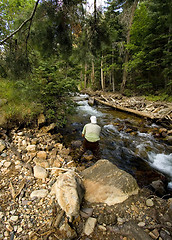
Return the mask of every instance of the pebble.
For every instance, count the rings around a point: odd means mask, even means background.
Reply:
[[[102,225],[98,225],[98,228],[103,231],[106,231],[106,227]]]
[[[2,212],[0,212],[0,218],[1,220],[4,216],[4,213]]]
[[[152,199],[148,199],[146,200],[146,204],[149,208],[150,207],[154,206],[154,201],[153,203]]]
[[[8,156],[7,155],[6,153],[2,153],[1,156],[2,157],[4,158]]]
[[[11,216],[10,219],[12,221],[17,221],[18,220],[18,216]]]
[[[48,195],[48,190],[44,189],[39,189],[41,190],[36,190],[31,193],[30,198],[32,199],[36,197],[38,198],[42,198],[46,197],[47,193]]]
[[[140,227],[144,227],[145,226],[145,222],[139,222],[138,225]]]
[[[34,177],[42,179],[45,179],[48,175],[47,171],[45,171],[47,170],[39,166],[34,166]]]
[[[23,231],[22,227],[20,227],[17,229],[17,233],[21,233]]]

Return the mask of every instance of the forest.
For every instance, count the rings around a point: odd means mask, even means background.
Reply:
[[[73,111],[74,105],[70,99],[71,94],[84,89],[100,90],[110,92],[118,92],[127,96],[145,96],[153,100],[159,100],[172,101],[172,0],[140,0],[107,0],[105,6],[97,7],[97,0],[94,0],[94,9],[93,13],[86,11],[87,1],[77,0],[1,0],[0,6],[0,99],[6,99],[8,103],[2,107],[7,119],[20,122],[24,121],[31,122],[38,114],[44,112],[49,122],[56,121],[59,127],[65,124],[66,115]]]

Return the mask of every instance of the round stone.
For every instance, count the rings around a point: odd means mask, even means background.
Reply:
[[[154,206],[154,204],[152,200],[153,199],[148,199],[146,200],[146,204],[149,208],[150,207]]]

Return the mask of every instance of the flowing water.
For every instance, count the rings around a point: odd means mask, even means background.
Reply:
[[[70,118],[67,125],[66,132],[66,141],[78,140],[82,140],[81,134],[83,126],[90,121],[90,116],[93,115],[97,116],[98,123],[102,128],[100,146],[102,153],[102,158],[107,159],[115,164],[120,168],[128,172],[134,176],[145,185],[153,180],[154,180],[154,173],[157,171],[166,175],[168,179],[168,188],[172,189],[172,159],[171,146],[166,145],[163,141],[155,138],[152,133],[153,129],[161,127],[130,114],[114,110],[114,109],[99,105],[95,106],[90,106],[88,103],[88,95],[81,95],[76,99],[78,104],[78,105],[76,114]],[[153,174],[152,170],[155,170]]]

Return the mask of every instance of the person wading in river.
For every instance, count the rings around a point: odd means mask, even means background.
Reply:
[[[80,160],[83,154],[88,150],[92,151],[93,154],[96,159],[96,160],[100,159],[100,151],[99,144],[101,128],[97,123],[97,121],[96,116],[92,116],[90,117],[91,123],[86,124],[83,129],[82,133],[82,137],[84,137],[84,140],[82,146],[80,150],[80,154],[79,159]]]

